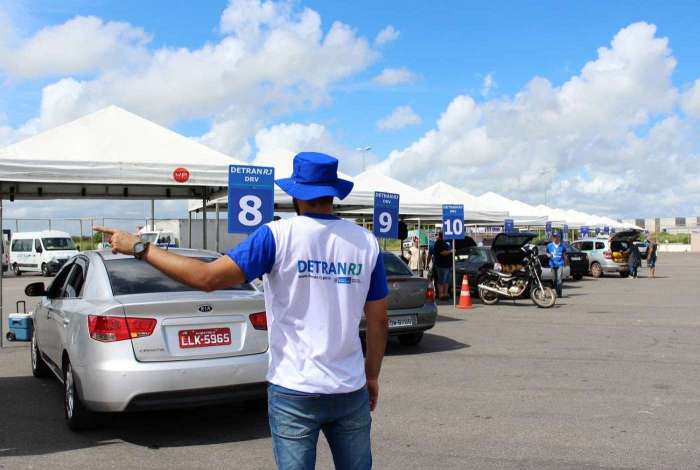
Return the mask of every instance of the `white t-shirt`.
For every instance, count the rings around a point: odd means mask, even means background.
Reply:
[[[354,392],[365,385],[364,359],[359,338],[359,326],[366,301],[383,299],[388,292],[381,252],[376,238],[364,228],[331,215],[304,215],[272,222],[263,226],[228,254],[245,273],[248,280],[263,276],[270,351],[270,361],[267,379],[270,383],[301,392],[330,394]]]

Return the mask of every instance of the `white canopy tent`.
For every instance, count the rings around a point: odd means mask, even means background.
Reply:
[[[39,134],[0,150],[0,228],[2,224],[2,200],[35,199],[41,200],[64,199],[190,199],[197,198],[206,201],[211,195],[225,191],[229,164],[240,162],[154,123],[115,106],[111,106]],[[2,275],[0,271],[0,341],[2,333]],[[203,224],[204,240],[206,240],[206,224]]]

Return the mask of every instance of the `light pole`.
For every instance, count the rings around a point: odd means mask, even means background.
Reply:
[[[540,170],[538,174],[538,175],[542,177],[552,173],[552,168],[545,168],[541,170]],[[547,181],[545,181],[544,188],[544,204],[546,207],[547,203]]]
[[[360,147],[356,148],[356,151],[362,152],[363,162],[362,167],[362,171],[364,172],[366,168],[366,156],[367,152],[371,151],[373,147],[369,146],[363,146],[365,147]]]

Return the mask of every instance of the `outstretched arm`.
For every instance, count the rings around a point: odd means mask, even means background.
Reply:
[[[150,244],[145,255],[142,259],[175,280],[200,290],[209,292],[245,282],[245,275],[238,265],[228,256],[223,256],[212,262],[208,263],[192,258],[183,256],[160,249],[157,245]],[[136,235],[120,230],[103,227],[95,227],[95,231],[107,235],[113,252],[129,255],[133,255],[133,246],[140,240]]]
[[[380,300],[366,302],[364,310],[366,319],[366,348],[365,369],[370,402],[370,408],[373,412],[377,405],[379,394],[379,376],[382,362],[385,352],[387,341],[388,330],[387,309],[387,302],[385,298]]]

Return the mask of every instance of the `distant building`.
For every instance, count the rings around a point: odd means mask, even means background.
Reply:
[[[649,232],[684,233],[688,233],[700,229],[700,217],[697,216],[693,217],[675,217],[623,219],[623,223],[628,223],[636,225],[643,228]]]

